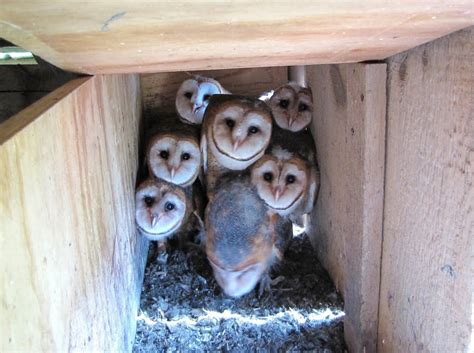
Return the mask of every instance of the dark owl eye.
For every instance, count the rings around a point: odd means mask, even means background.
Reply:
[[[289,100],[285,99],[282,99],[281,101],[280,99],[279,106],[284,109],[288,108],[289,104]]]
[[[309,107],[308,106],[308,105],[304,103],[300,103],[298,107],[298,111],[301,112],[307,111]]]
[[[248,133],[253,134],[255,134],[259,132],[259,128],[255,127],[256,126],[251,126],[250,128],[249,126]]]
[[[166,160],[166,158],[167,160],[169,155],[168,151],[162,150],[164,151],[160,151],[160,157]]]
[[[270,182],[271,182],[273,178],[273,174],[269,172],[265,172],[263,176],[265,181]]]
[[[226,124],[231,130],[235,125],[235,121],[229,118],[227,118],[228,119],[225,119]]]
[[[182,160],[189,160],[190,158],[190,154],[188,153],[183,153],[181,156]]]
[[[169,202],[168,201],[165,205],[165,207],[166,211],[170,211],[174,209],[175,209],[175,205],[173,203]]]
[[[208,95],[204,95],[203,99],[204,101],[208,101],[211,96],[212,95],[206,94]]]
[[[286,182],[287,184],[291,184],[295,182],[296,178],[294,175],[288,175],[286,178]]]
[[[155,200],[153,197],[147,196],[144,199],[144,201],[147,207],[151,207],[154,204]]]
[[[192,95],[193,95],[192,92],[186,92],[184,95],[186,98],[191,99]]]

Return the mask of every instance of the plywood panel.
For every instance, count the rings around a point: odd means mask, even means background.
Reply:
[[[40,100],[0,126],[0,302],[0,352],[34,352],[117,351],[130,350],[135,332],[135,322],[147,243],[135,235],[134,214],[134,191],[138,154],[138,129],[141,112],[140,88],[137,75],[92,77],[74,80]]]
[[[165,2],[114,0],[87,2],[76,0],[66,0],[25,2],[14,0],[3,0],[0,10],[0,36],[31,51],[62,68],[87,73],[148,72],[194,70],[350,62],[384,58],[474,23],[472,0],[429,0],[421,1],[405,0],[390,2],[383,0],[355,1],[324,1],[320,0],[288,1],[181,1]]]
[[[312,216],[313,226],[313,241],[319,257],[344,296],[346,317],[344,327],[346,340],[351,352],[374,352],[376,348],[377,332],[378,298],[382,233],[386,98],[385,94],[386,80],[386,64],[352,64],[350,65],[327,65],[307,67],[306,79],[312,89],[315,109],[312,129],[316,143],[321,175],[321,188],[316,209]]]
[[[388,88],[389,95],[383,256],[379,327],[379,347],[381,352],[472,352],[474,348],[473,320],[474,288],[474,194],[473,179],[474,135],[474,31],[472,28],[390,58]]]
[[[225,70],[186,72],[143,74],[141,75],[142,91],[144,105],[147,110],[158,110],[161,112],[175,112],[175,98],[179,87],[184,80],[195,74],[215,78],[231,93],[257,97],[262,93],[268,90],[274,89],[288,82],[288,73],[287,67],[276,67],[274,68],[253,68]]]

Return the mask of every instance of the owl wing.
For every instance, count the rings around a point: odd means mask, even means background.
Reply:
[[[319,192],[319,173],[314,166],[311,169],[311,173],[309,186],[308,195],[305,206],[303,212],[304,214],[309,213],[312,211],[316,203],[318,194]]]

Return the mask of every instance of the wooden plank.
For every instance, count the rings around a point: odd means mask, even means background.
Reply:
[[[337,287],[343,293],[346,314],[344,326],[346,342],[351,352],[376,352],[380,264],[382,232],[384,167],[386,92],[386,64],[347,64],[345,65],[328,65],[307,67],[306,79],[312,89],[315,109],[312,129],[316,143],[321,175],[321,188],[317,205],[312,217],[313,226],[312,239],[319,257],[335,282]]]
[[[48,92],[0,92],[0,124],[5,121],[19,112],[24,108],[30,105],[39,99],[48,94]]]
[[[55,89],[76,77],[76,74],[69,73],[57,68],[41,59],[37,57],[38,65],[0,65],[0,123],[3,122]]]
[[[474,275],[474,194],[473,179],[474,135],[474,29],[472,28],[390,58],[389,63],[388,90],[389,94],[385,201],[383,255],[379,326],[379,347],[381,352],[472,352],[474,347],[473,333]]]
[[[77,79],[48,95],[0,126],[0,285],[2,289],[0,293],[0,351],[49,352],[94,351],[130,351],[135,333],[135,322],[146,254],[147,243],[136,235],[134,220],[134,197],[135,177],[138,164],[138,130],[141,111],[140,89],[137,75],[115,75]]]
[[[61,86],[67,82],[77,77],[77,75],[64,71],[50,64],[37,57],[38,65],[10,65],[6,66],[0,65],[0,92],[33,92],[49,92]]]
[[[274,68],[254,68],[206,71],[165,73],[145,74],[141,74],[141,83],[144,106],[146,110],[158,111],[167,113],[175,111],[175,97],[181,83],[192,75],[196,74],[214,78],[220,82],[226,89],[235,94],[239,94],[256,97],[265,91],[274,89],[288,82],[288,71],[286,67],[276,67]]]
[[[403,0],[391,3],[384,0],[354,1],[324,1],[320,0],[286,1],[221,1],[163,2],[112,0],[89,2],[70,0],[23,2],[15,0],[3,0],[0,10],[0,32],[2,37],[40,56],[63,69],[86,73],[154,72],[293,65],[352,62],[374,59],[381,59],[467,26],[474,24],[472,0],[428,0],[423,1]]]

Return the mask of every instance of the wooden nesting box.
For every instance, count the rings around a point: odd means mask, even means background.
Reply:
[[[474,113],[474,31],[471,27],[413,49],[409,49],[474,23],[472,1],[426,1],[422,4],[406,1],[392,5],[381,1],[359,2],[246,3],[218,4],[157,4],[108,1],[90,4],[61,1],[57,4],[38,2],[28,5],[6,0],[0,10],[0,36],[31,51],[63,69],[94,75],[72,80],[0,124],[0,351],[131,351],[147,244],[134,231],[134,191],[143,103],[147,110],[170,100],[185,74],[174,71],[254,67],[249,69],[210,72],[234,92],[253,95],[288,81],[288,65],[306,65],[302,73],[312,90],[315,106],[313,129],[321,172],[321,189],[311,234],[317,253],[345,298],[345,336],[350,352],[469,352],[474,348],[473,313],[474,189],[473,185]]]

